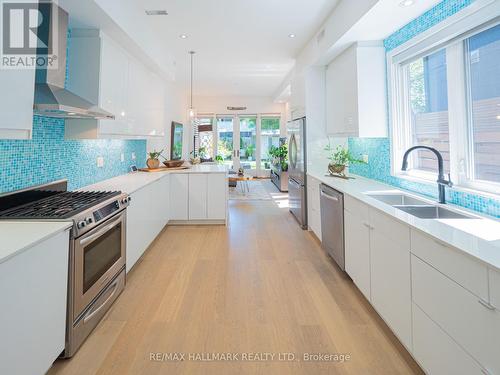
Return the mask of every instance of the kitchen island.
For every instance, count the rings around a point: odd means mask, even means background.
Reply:
[[[127,210],[127,273],[166,225],[226,225],[228,218],[228,166],[212,164],[193,165],[186,169],[156,172],[134,172],[119,176],[83,188],[80,190],[105,191],[121,191],[129,194],[132,199]]]

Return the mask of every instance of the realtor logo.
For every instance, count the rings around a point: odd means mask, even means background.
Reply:
[[[4,0],[1,7],[2,15],[1,14],[2,23],[1,34],[2,46],[1,67],[7,69],[14,68],[18,69],[25,68],[43,68],[45,69],[56,68],[57,56],[55,55],[54,46],[57,46],[57,13],[58,9],[53,2],[49,1],[30,2],[16,1],[8,1]]]

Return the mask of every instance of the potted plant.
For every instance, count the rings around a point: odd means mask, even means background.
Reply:
[[[286,143],[285,143],[278,147],[272,145],[270,149],[269,150],[269,155],[272,156],[273,160],[273,165],[278,166],[284,171],[288,170],[288,165],[287,161],[288,157],[288,148]]]
[[[340,145],[333,149],[331,145],[327,145],[324,149],[329,152],[328,158],[330,161],[328,168],[330,174],[335,175],[345,176],[345,170],[348,165],[358,163],[365,163],[363,160],[355,158],[349,151],[348,149]]]
[[[224,160],[224,157],[222,155],[218,154],[217,156],[216,154],[215,161],[219,164],[223,164]]]
[[[146,164],[149,169],[154,169],[159,168],[160,163],[159,158],[162,154],[163,150],[159,151],[153,150],[153,151],[148,153],[149,158],[147,159]]]
[[[245,153],[248,160],[251,161],[253,158],[253,154],[255,150],[255,146],[252,144],[248,144],[245,149]]]

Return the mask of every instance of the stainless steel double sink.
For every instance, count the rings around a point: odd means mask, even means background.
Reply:
[[[474,219],[475,217],[463,214],[443,207],[439,205],[434,205],[424,200],[419,199],[412,196],[401,193],[375,193],[366,195],[370,197],[387,204],[416,217],[423,219]]]

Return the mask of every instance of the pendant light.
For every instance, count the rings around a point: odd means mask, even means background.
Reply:
[[[196,117],[196,111],[193,107],[193,60],[194,54],[197,52],[193,51],[189,51],[190,57],[191,70],[190,71],[190,100],[189,117],[192,122]]]

